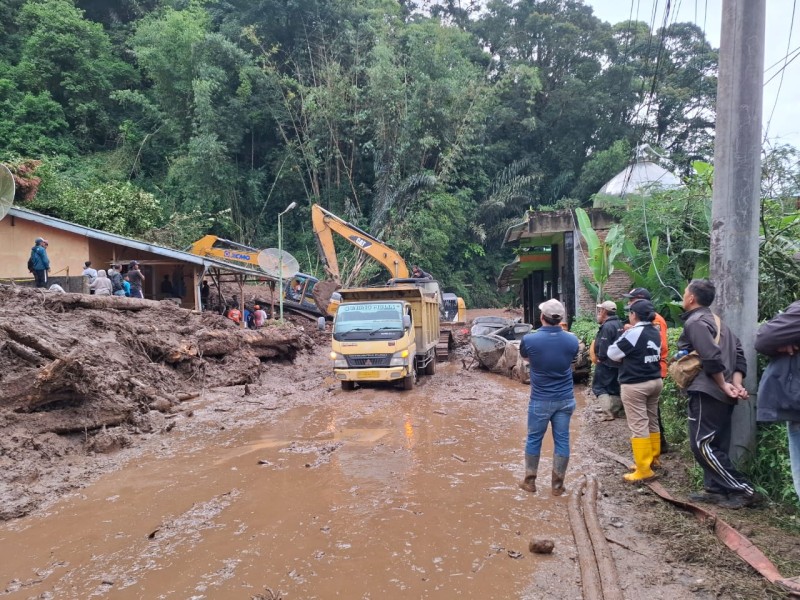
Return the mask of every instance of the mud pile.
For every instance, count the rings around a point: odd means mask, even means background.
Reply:
[[[91,430],[130,421],[135,413],[154,409],[164,412],[202,388],[236,385],[253,381],[260,372],[262,361],[273,358],[293,359],[298,351],[311,346],[312,342],[302,329],[290,324],[268,326],[259,330],[240,330],[229,320],[212,313],[198,314],[170,303],[124,298],[55,293],[0,285],[0,351],[3,367],[0,371],[0,418],[4,424],[21,422],[36,432],[66,433]]]
[[[229,320],[212,313],[198,314],[167,301],[161,302],[124,298],[68,294],[0,285],[0,462],[6,469],[0,481],[0,488],[15,480],[12,467],[21,456],[41,451],[49,455],[75,451],[74,436],[80,437],[81,448],[87,452],[107,452],[126,445],[124,429],[106,429],[121,425],[150,432],[159,421],[154,415],[173,412],[181,402],[197,396],[202,389],[242,384],[256,380],[269,359],[292,360],[298,352],[313,345],[311,338],[299,326],[272,324],[258,330],[241,330]]]

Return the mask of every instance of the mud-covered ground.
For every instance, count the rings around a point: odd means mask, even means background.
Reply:
[[[568,497],[552,498],[549,493],[550,444],[543,450],[539,493],[532,495],[519,491],[528,391],[521,383],[472,368],[462,355],[438,366],[435,376],[423,378],[411,393],[378,385],[345,393],[331,376],[325,336],[316,336],[314,346],[287,360],[278,356],[262,360],[249,384],[205,389],[165,411],[137,411],[152,424],[128,423],[85,434],[32,433],[0,428],[0,460],[7,475],[0,475],[0,491],[6,504],[22,493],[29,497],[24,514],[0,524],[0,595],[16,598],[457,598],[581,598],[580,575],[566,511]],[[613,552],[626,598],[758,598],[781,597],[702,528],[643,488],[622,484],[623,469],[596,451],[601,447],[626,455],[628,434],[623,422],[595,423],[593,399],[578,387],[579,408],[573,420],[573,456],[566,483],[572,488],[583,474],[593,474],[601,480],[600,517]],[[769,524],[777,515],[769,508],[753,520],[753,512],[725,515],[782,566],[791,568],[785,557],[798,553],[796,538]],[[687,481],[680,457],[667,455],[664,484],[678,495],[686,491]],[[526,550],[534,536],[555,540],[553,555],[533,555]],[[103,438],[126,440],[104,445]]]

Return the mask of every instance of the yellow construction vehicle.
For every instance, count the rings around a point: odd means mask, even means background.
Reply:
[[[398,253],[380,240],[365,232],[356,226],[340,218],[317,204],[313,204],[312,209],[312,224],[319,251],[325,270],[337,284],[342,285],[337,257],[333,239],[333,232],[337,233],[354,246],[376,260],[388,270],[392,278],[408,278],[410,273],[406,263]]]
[[[337,285],[342,285],[341,277],[332,233],[336,233],[360,250],[376,260],[388,270],[392,280],[399,282],[406,280],[413,283],[407,264],[399,253],[380,240],[318,205],[314,204],[312,208],[312,221],[313,229],[324,268]],[[448,293],[439,298],[443,309],[442,321],[451,323],[456,322],[465,322],[466,310],[463,299]],[[329,308],[329,312],[335,313],[335,304]]]
[[[212,235],[207,235],[192,244],[187,251],[193,254],[230,262],[243,264],[254,269],[260,276],[273,281],[278,281],[275,277],[265,274],[261,268],[258,261],[259,250],[242,244]],[[284,281],[284,307],[290,311],[310,318],[314,318],[325,314],[319,307],[313,297],[313,289],[319,281],[315,276],[297,272]]]
[[[196,255],[247,264],[257,269],[259,268],[258,259],[259,250],[229,240],[223,239],[213,235],[207,235],[192,244],[187,251]]]

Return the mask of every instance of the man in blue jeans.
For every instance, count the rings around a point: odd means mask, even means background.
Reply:
[[[523,490],[534,493],[542,443],[547,427],[551,424],[554,443],[554,452],[552,472],[552,495],[559,496],[565,492],[564,479],[569,460],[569,428],[571,416],[576,406],[571,365],[578,352],[579,342],[576,336],[563,330],[559,325],[566,316],[565,306],[555,298],[538,305],[541,312],[541,327],[523,338],[520,345],[520,355],[529,360],[531,395],[528,409],[527,440],[525,451],[525,478],[519,485]]]

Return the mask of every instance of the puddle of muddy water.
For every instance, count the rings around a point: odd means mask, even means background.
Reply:
[[[369,388],[320,398],[316,406],[290,410],[272,423],[237,432],[220,432],[208,438],[201,452],[174,453],[167,459],[152,456],[107,477],[54,507],[46,514],[26,518],[0,526],[0,587],[11,591],[10,597],[28,598],[51,592],[53,598],[248,598],[269,586],[287,598],[503,598],[540,597],[557,585],[560,597],[579,597],[573,547],[566,514],[567,499],[549,497],[550,445],[543,450],[541,491],[534,497],[519,490],[528,389],[500,377],[465,373],[450,365],[411,393]],[[557,550],[553,556],[531,555],[526,548],[530,537],[554,538]]]

